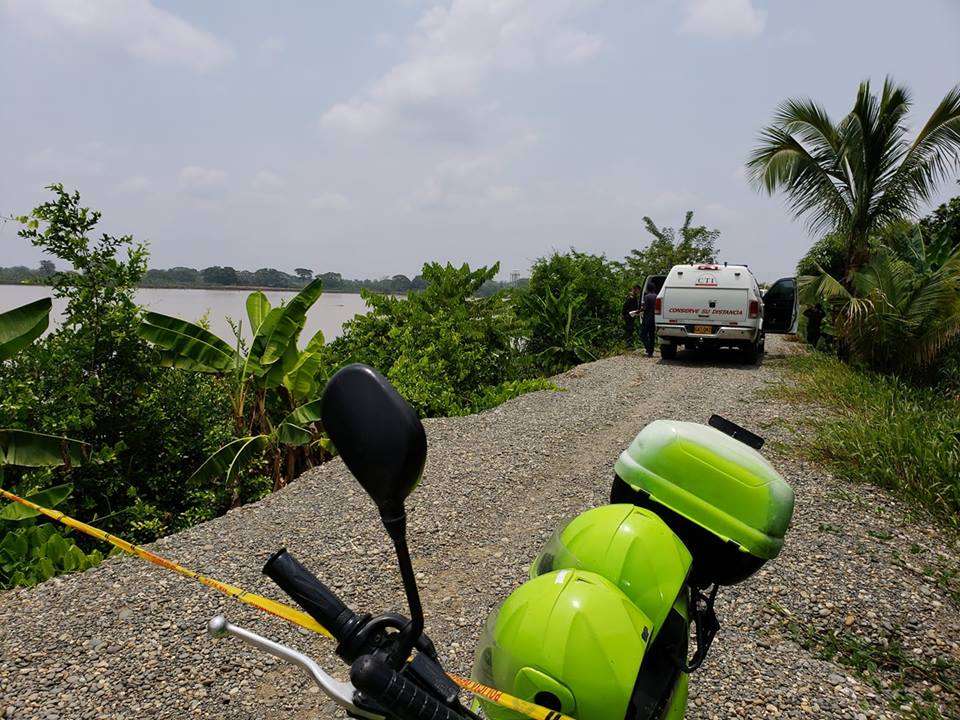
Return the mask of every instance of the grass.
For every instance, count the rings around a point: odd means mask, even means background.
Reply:
[[[896,377],[863,371],[823,354],[811,353],[790,358],[787,362],[788,380],[775,388],[774,393],[784,400],[820,407],[827,412],[814,412],[803,420],[811,431],[807,450],[838,476],[854,481],[872,483],[892,491],[899,497],[913,502],[953,527],[960,526],[960,397],[946,392],[913,386]]]
[[[897,630],[888,631],[886,635],[875,640],[868,640],[845,628],[834,630],[826,629],[801,620],[777,603],[770,602],[771,610],[782,618],[784,626],[792,639],[819,659],[835,663],[848,669],[889,701],[892,707],[900,712],[901,716],[913,720],[938,720],[955,717],[941,714],[940,703],[946,703],[949,708],[960,696],[960,666],[953,660],[940,658],[932,660],[916,656],[904,648]],[[917,692],[922,682],[941,687],[940,698],[928,690]]]

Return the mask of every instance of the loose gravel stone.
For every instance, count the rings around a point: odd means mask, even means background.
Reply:
[[[425,421],[430,451],[423,482],[409,502],[410,542],[430,632],[450,670],[469,675],[474,643],[488,614],[526,577],[527,567],[547,538],[565,519],[607,500],[614,459],[645,424],[660,417],[704,422],[715,411],[768,437],[765,453],[797,491],[797,508],[784,553],[749,581],[721,592],[718,609],[723,628],[703,669],[692,678],[688,718],[895,718],[907,713],[890,705],[890,697],[851,676],[851,669],[820,659],[801,647],[785,629],[783,613],[803,622],[876,640],[896,629],[907,652],[917,657],[960,659],[960,623],[953,599],[923,571],[927,564],[956,563],[956,544],[941,529],[914,518],[895,499],[877,489],[842,483],[794,453],[796,409],[761,394],[767,385],[783,382],[778,360],[793,346],[771,337],[763,366],[741,366],[731,358],[681,356],[670,362],[631,353],[578,367],[554,379],[563,390],[530,393],[480,415]],[[111,558],[95,569],[0,595],[0,707],[3,718],[216,718],[270,720],[341,716],[299,672],[232,639],[214,641],[205,634],[205,622],[215,614],[314,655],[326,669],[347,677],[329,643],[133,558]],[[356,609],[377,612],[405,608],[391,548],[372,505],[338,460],[316,469],[267,499],[155,543],[154,549],[188,566],[277,599],[286,599],[258,572],[267,554],[284,545]],[[915,689],[940,697],[948,718],[955,698],[929,687]]]

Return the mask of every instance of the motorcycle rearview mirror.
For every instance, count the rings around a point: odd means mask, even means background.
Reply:
[[[401,630],[389,660],[395,669],[400,669],[423,632],[424,618],[406,538],[406,519],[404,501],[418,484],[424,467],[427,449],[425,430],[414,410],[381,373],[365,364],[351,364],[340,369],[328,382],[321,400],[321,418],[324,428],[347,467],[377,506],[384,526],[393,541],[412,620]]]
[[[367,365],[351,364],[339,370],[328,382],[321,401],[321,418],[325,429],[347,467],[376,504],[385,522],[404,514],[404,501],[419,482],[425,462],[427,446],[424,428],[412,407],[404,400],[383,375]]]

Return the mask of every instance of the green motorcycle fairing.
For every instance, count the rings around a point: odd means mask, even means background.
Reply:
[[[617,477],[629,486],[649,497],[653,504],[664,507],[716,536],[721,542],[733,544],[741,551],[761,560],[772,560],[781,551],[794,508],[794,491],[759,452],[714,428],[702,424],[670,420],[657,420],[646,426],[617,460],[615,466]]]
[[[579,515],[554,534],[531,566],[530,575],[536,577],[546,572],[563,569],[575,569],[595,572],[618,586],[631,601],[652,620],[654,638],[682,589],[691,565],[691,554],[674,532],[656,515],[649,510],[627,504],[618,504],[594,508]]]
[[[578,720],[622,720],[625,716],[641,663],[652,635],[652,622],[616,585],[595,573],[577,570],[560,570],[538,576],[517,588],[491,616],[478,646],[473,676],[479,682],[501,689],[525,700],[550,707]],[[522,716],[498,706],[484,702],[484,711],[489,720],[521,720]]]

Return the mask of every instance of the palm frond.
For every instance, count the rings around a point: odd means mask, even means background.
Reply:
[[[852,200],[836,158],[816,157],[796,138],[783,128],[775,126],[765,129],[761,134],[761,144],[753,153],[746,164],[752,185],[770,194],[782,189],[786,192],[790,209],[797,218],[806,216],[808,226],[812,232],[823,232],[848,225],[851,215]]]
[[[914,212],[918,203],[930,200],[940,182],[947,178],[960,164],[960,84],[948,92],[904,154],[901,162],[887,183],[883,200],[878,204],[877,215],[887,221]]]
[[[814,263],[820,274],[813,276],[802,276],[798,281],[800,290],[801,300],[806,304],[814,304],[822,300],[832,304],[847,302],[852,298],[848,289],[838,280],[831,275],[819,265]]]

